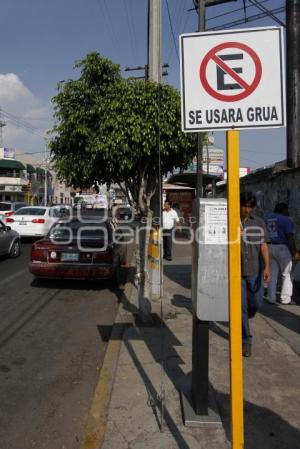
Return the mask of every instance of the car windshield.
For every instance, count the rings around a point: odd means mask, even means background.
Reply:
[[[46,211],[46,209],[44,208],[35,208],[25,207],[27,208],[22,208],[17,210],[14,215],[26,215],[41,216],[45,215]]]
[[[6,211],[11,210],[12,205],[10,204],[12,203],[5,203],[1,202],[0,205],[0,211]]]

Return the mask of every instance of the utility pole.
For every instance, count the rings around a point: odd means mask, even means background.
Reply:
[[[3,145],[3,129],[6,125],[6,123],[3,119],[2,116],[2,112],[0,107],[0,146],[2,149]]]
[[[192,351],[192,399],[195,415],[208,415],[208,386],[209,354],[209,322],[200,320],[198,318],[194,310],[193,314]],[[196,213],[196,225],[200,226],[200,198],[203,197],[203,134],[198,132],[197,141],[197,176]],[[205,31],[205,0],[198,0],[198,31],[201,32]],[[196,273],[198,273],[197,266],[196,269]]]
[[[45,142],[45,171],[44,188],[44,206],[47,206],[47,196],[48,191],[47,168],[47,146]]]
[[[148,79],[160,83],[161,81],[161,59],[162,61],[161,52],[161,0],[148,0],[148,64]]]
[[[151,232],[150,239],[152,240],[151,244],[153,258],[149,264],[148,268],[150,276],[150,294],[151,298],[160,298],[162,295],[162,263],[160,237],[162,210],[162,179],[161,172],[160,149],[160,138],[158,134],[157,139],[157,159],[152,163],[157,167],[158,181],[156,191],[152,200],[151,205],[153,212],[153,227],[155,230]],[[161,0],[148,0],[148,53],[147,57],[148,77],[149,80],[161,83],[162,76],[161,35]],[[158,91],[158,115],[159,113],[159,89]]]
[[[300,166],[300,53],[300,0],[290,0],[286,2],[286,21],[287,27],[286,31],[287,53],[287,109],[287,165],[292,168]]]

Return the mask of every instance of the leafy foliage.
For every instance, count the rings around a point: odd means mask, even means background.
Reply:
[[[76,63],[75,67],[80,69],[80,77],[76,80],[69,80],[58,85],[58,93],[53,99],[56,122],[50,147],[54,163],[59,176],[69,184],[78,187],[90,187],[96,179],[99,183],[125,182],[142,209],[147,208],[150,199],[153,195],[158,181],[159,149],[162,174],[172,171],[174,167],[184,167],[189,163],[195,152],[195,140],[193,135],[181,132],[180,111],[180,97],[178,91],[173,87],[148,81],[128,80],[121,77],[120,67],[96,53],[90,53],[82,60]]]

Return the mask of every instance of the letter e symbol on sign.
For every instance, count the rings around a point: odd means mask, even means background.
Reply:
[[[233,102],[241,100],[247,97],[253,93],[259,84],[262,76],[262,65],[260,59],[255,51],[245,44],[237,42],[224,42],[210,49],[203,59],[201,63],[199,72],[201,85],[209,95],[218,100],[229,102]],[[238,74],[242,73],[245,75],[241,67],[233,68],[225,62],[228,60],[239,60],[244,59],[245,52],[249,56],[254,68],[254,77],[250,83],[245,80],[244,77]],[[207,75],[207,67],[210,62],[216,63],[217,82],[212,84]],[[242,53],[229,53],[225,55],[217,55],[222,50],[229,49],[231,48],[242,50]],[[227,75],[237,83],[225,83],[225,75]],[[238,90],[238,92],[233,94],[231,91],[228,95],[220,91],[224,90],[230,91],[234,90]]]
[[[226,90],[241,89],[243,88],[240,84],[236,83],[225,83],[225,75],[227,75],[225,71],[217,65],[216,64],[217,76],[217,90]],[[239,54],[235,54],[219,55],[219,58],[225,61],[235,60],[239,60],[243,59],[243,54],[241,53]],[[232,70],[236,73],[242,73],[243,71],[241,67],[236,67],[238,68],[232,68]]]

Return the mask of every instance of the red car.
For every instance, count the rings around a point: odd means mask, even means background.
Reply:
[[[30,272],[37,278],[72,279],[83,279],[97,280],[112,279],[117,286],[119,282],[120,265],[126,262],[126,243],[122,241],[122,236],[117,238],[112,223],[108,220],[101,222],[95,217],[89,217],[85,216],[82,221],[77,218],[59,220],[51,229],[46,237],[34,243],[31,249],[29,268]]]

